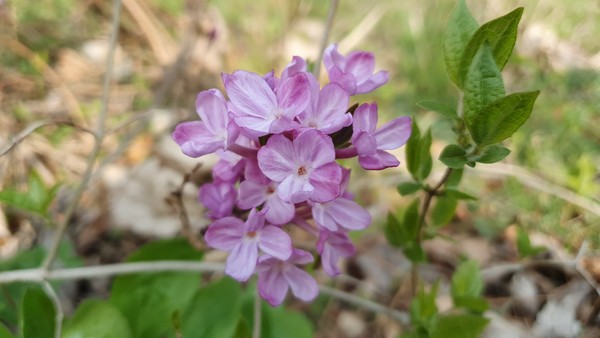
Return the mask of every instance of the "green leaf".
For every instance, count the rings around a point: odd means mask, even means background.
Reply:
[[[229,337],[234,336],[241,313],[242,296],[240,284],[232,279],[225,277],[220,280],[198,290],[192,298],[189,305],[185,310],[183,314],[182,329],[183,337],[205,338],[220,337]]]
[[[458,0],[454,9],[451,14],[445,33],[443,40],[443,53],[447,71],[450,78],[458,87],[459,84],[458,69],[460,65],[462,55],[471,37],[478,28],[478,24],[469,11],[464,0]]]
[[[146,338],[161,337],[174,330],[171,317],[176,310],[183,311],[200,285],[200,274],[191,272],[163,272],[161,273],[135,274],[117,277],[113,285],[110,300],[127,318],[131,328],[133,336]],[[128,258],[129,262],[171,260],[201,260],[202,254],[191,247],[186,239],[173,239],[153,242],[141,248]]]
[[[515,93],[499,99],[486,106],[483,112],[472,117],[471,122],[467,124],[474,141],[481,146],[484,146],[500,142],[509,137],[529,118],[535,101],[540,91],[531,92]]]
[[[533,246],[528,235],[526,231],[518,227],[517,232],[517,240],[516,242],[518,251],[521,258],[532,256],[535,256],[541,253],[546,251],[546,247],[537,246]]]
[[[405,150],[406,154],[406,165],[408,170],[416,181],[420,179],[418,173],[421,159],[420,144],[421,139],[420,132],[418,125],[413,118],[411,135],[406,144]]]
[[[418,191],[423,187],[422,183],[416,182],[402,182],[404,183],[400,183],[397,187],[398,192],[403,196],[408,195],[414,193]]]
[[[436,282],[431,288],[430,292],[426,292],[423,286],[419,287],[416,297],[413,298],[410,305],[410,314],[411,320],[415,328],[421,328],[428,331],[432,328],[438,315],[438,311],[436,303],[437,294],[438,292],[439,282]]]
[[[459,200],[476,200],[478,199],[474,196],[464,192],[460,191],[453,187],[450,187],[445,189],[443,193],[445,196]]]
[[[491,47],[485,42],[479,50],[469,68],[466,77],[464,85],[464,116],[465,122],[468,128],[473,125],[473,119],[488,112],[482,109],[492,102],[504,96],[505,93],[503,81],[500,71],[493,58]]]
[[[404,227],[399,221],[392,213],[388,213],[388,217],[384,229],[384,231],[386,238],[391,245],[396,247],[400,247],[407,243],[407,235]]]
[[[263,327],[264,331],[262,337],[265,338],[277,338],[281,337],[292,338],[310,338],[314,336],[312,324],[302,313],[289,310],[284,307],[272,307],[264,305],[263,308],[263,315],[265,316],[266,322]]]
[[[477,159],[477,162],[484,163],[488,164],[497,162],[502,160],[510,154],[510,150],[499,144],[495,144],[487,147],[485,149],[482,156]]]
[[[436,201],[436,203],[432,209],[431,214],[431,220],[434,226],[445,226],[451,221],[454,216],[456,208],[458,204],[458,200],[454,198],[443,196],[439,196]]]
[[[484,298],[476,296],[458,296],[453,299],[454,306],[467,309],[476,313],[482,313],[486,311],[489,307],[488,303]]]
[[[463,83],[471,63],[480,47],[486,42],[491,46],[492,54],[498,69],[502,70],[512,53],[516,41],[518,25],[524,9],[521,7],[505,15],[484,24],[472,35],[462,55],[458,71],[459,75],[460,83]]]
[[[477,262],[472,260],[468,260],[459,265],[452,277],[451,294],[453,298],[464,296],[468,296],[479,297],[483,289],[483,283]]]
[[[14,338],[14,337],[9,329],[1,322],[0,323],[0,338]]]
[[[431,172],[433,163],[431,154],[430,150],[432,142],[432,136],[431,129],[428,129],[421,139],[419,144],[420,158],[420,163],[419,168],[417,174],[419,180],[424,180],[428,177]]]
[[[467,163],[467,159],[465,150],[461,147],[457,145],[451,144],[445,147],[442,151],[438,159],[447,166],[454,169],[461,169]]]
[[[463,174],[463,169],[454,169],[449,175],[445,185],[447,187],[451,187],[456,188],[459,184]]]
[[[458,118],[457,113],[455,108],[451,106],[431,100],[423,100],[418,102],[417,101],[417,105],[422,108],[429,111],[433,111],[450,118],[454,119]]]
[[[403,224],[406,229],[406,234],[409,240],[412,241],[416,239],[418,235],[419,227],[419,213],[420,199],[416,197],[411,203],[406,210],[404,214],[403,220]]]
[[[406,257],[412,262],[414,263],[425,262],[426,260],[426,256],[424,251],[422,247],[418,242],[413,241],[411,242],[406,244],[403,248],[403,252]]]
[[[41,288],[37,287],[33,287],[26,291],[22,302],[20,318],[20,327],[23,338],[53,338],[55,329],[56,322],[55,321],[56,311],[52,302]]]
[[[63,330],[62,338],[125,338],[132,337],[131,331],[126,319],[118,309],[107,301],[99,300],[87,300],[80,304],[72,318],[68,320]]]
[[[431,333],[430,338],[477,338],[482,333],[489,321],[487,318],[478,315],[470,314],[453,314],[439,317]]]

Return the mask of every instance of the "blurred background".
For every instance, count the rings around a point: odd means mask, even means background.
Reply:
[[[106,132],[98,167],[75,215],[61,254],[74,265],[119,262],[135,248],[153,239],[176,236],[181,230],[177,213],[168,199],[186,173],[200,161],[204,175],[195,178],[197,184],[206,181],[214,158],[188,159],[169,138],[175,124],[196,118],[194,103],[197,92],[222,86],[220,73],[243,69],[263,74],[274,69],[277,75],[294,54],[315,60],[329,7],[328,1],[228,0],[124,0],[110,94]],[[518,242],[525,234],[533,244],[566,259],[576,253],[585,239],[595,251],[600,243],[600,1],[520,0],[466,1],[480,24],[521,6],[525,8],[516,48],[504,71],[507,93],[537,89],[541,91],[530,120],[506,143],[512,154],[500,164],[482,165],[465,172],[461,189],[478,197],[477,201],[459,204],[456,214],[444,231],[450,239],[436,239],[425,245],[433,270],[425,279],[447,274],[461,257],[474,257],[485,267],[519,258]],[[108,52],[112,2],[103,0],[0,0],[0,191],[0,259],[7,260],[18,253],[47,247],[54,231],[53,223],[63,215],[85,168],[95,139],[84,131],[95,128],[101,106],[102,83]],[[451,122],[440,115],[420,109],[415,103],[428,98],[456,106],[457,91],[446,76],[441,48],[443,32],[454,0],[357,1],[345,0],[338,7],[330,38],[343,53],[358,49],[374,52],[379,68],[390,71],[390,83],[371,94],[355,97],[353,102],[379,102],[380,123],[401,115],[412,115],[422,129],[432,127],[434,158],[452,138]],[[410,200],[400,197],[394,186],[410,178],[403,165],[387,171],[364,173],[353,160],[344,163],[353,169],[353,191],[374,217],[374,224],[364,233],[353,236],[360,252],[345,268],[349,274],[369,281],[378,292],[389,292],[410,263],[396,250],[386,246],[381,230],[388,212],[400,213]],[[196,199],[197,185],[191,184],[183,192],[194,230],[208,224]],[[77,297],[106,291],[106,285],[88,285]],[[15,136],[33,126],[39,128],[14,142]],[[441,176],[442,165],[434,164],[433,178]],[[590,270],[600,271],[595,259],[589,259]],[[396,155],[403,161],[402,149]]]

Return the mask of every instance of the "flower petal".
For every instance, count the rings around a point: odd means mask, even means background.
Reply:
[[[358,132],[353,134],[352,142],[356,149],[359,156],[374,155],[377,151],[377,142],[373,134],[366,132]]]
[[[206,242],[210,247],[221,250],[228,251],[232,250],[243,238],[245,231],[244,222],[236,217],[227,217],[216,220],[209,226],[204,237]]]
[[[248,241],[244,240],[234,247],[230,253],[226,262],[225,273],[239,281],[247,281],[254,272],[257,263],[258,253],[258,243],[255,241]]]
[[[374,134],[374,136],[377,141],[377,148],[381,150],[391,150],[396,149],[405,144],[408,140],[411,134],[412,126],[411,118],[406,116],[396,118],[390,121],[377,130]]]
[[[237,205],[240,209],[247,210],[258,206],[265,202],[266,198],[266,193],[268,186],[263,184],[254,182],[249,180],[244,180],[246,181],[241,182],[239,188],[239,199]]]
[[[250,116],[234,116],[233,119],[236,125],[243,131],[248,130],[251,132],[248,136],[253,137],[258,137],[266,135],[270,132],[271,125],[275,119],[271,117],[262,118],[264,117]]]
[[[201,119],[209,130],[216,134],[225,130],[229,121],[229,118],[225,99],[220,91],[216,89],[210,89],[212,90],[203,91],[198,94],[196,100],[196,110]]]
[[[306,201],[311,195],[315,189],[306,176],[290,175],[284,181],[279,184],[277,188],[277,192],[283,201],[291,203],[298,203]]]
[[[267,140],[267,144],[258,151],[258,164],[263,173],[270,179],[276,182],[280,182],[294,173],[295,168],[293,166],[295,161],[294,156],[294,150],[293,143],[283,135],[274,135]]]
[[[328,70],[334,67],[342,68],[345,64],[345,60],[344,56],[339,53],[337,49],[337,44],[331,44],[325,49],[323,57],[323,61],[326,69]]]
[[[327,85],[320,91],[317,108],[315,113],[318,121],[318,129],[327,134],[330,134],[337,131],[346,126],[350,125],[352,121],[352,117],[347,111],[349,100],[349,96],[345,89],[335,83],[331,83]]]
[[[287,269],[283,270],[282,272],[291,289],[293,294],[298,298],[302,300],[307,302],[313,300],[318,295],[319,291],[318,285],[313,277],[305,271],[295,266],[292,266]]]
[[[253,116],[263,118],[269,117],[277,107],[277,101],[274,93],[267,83],[260,75],[245,71],[239,70],[224,78],[224,84],[227,93],[232,104],[236,108],[234,112],[237,115]]]
[[[389,76],[388,71],[380,71],[375,74],[369,77],[367,81],[359,84],[356,88],[356,94],[363,94],[368,93],[380,87],[388,82]]]
[[[339,67],[335,66],[328,69],[328,74],[330,82],[339,84],[347,91],[349,95],[355,95],[357,86],[356,79],[352,74],[343,72]]]
[[[328,202],[338,197],[341,193],[341,185],[342,175],[341,168],[337,163],[333,162],[315,169],[309,175],[310,182],[314,187],[314,191],[310,197],[311,200],[317,202]]]
[[[259,248],[265,253],[271,256],[281,260],[287,260],[291,256],[292,252],[292,243],[289,235],[280,228],[270,225],[264,227],[260,233]]]
[[[331,138],[321,132],[312,129],[308,129],[299,134],[293,142],[294,151],[296,163],[300,165],[306,165],[312,168],[317,168],[334,161],[335,159],[335,150]]]
[[[283,201],[277,193],[274,193],[267,197],[265,204],[265,208],[268,208],[266,215],[266,218],[269,223],[276,225],[283,225],[291,221],[295,214],[295,208],[294,204]]]
[[[274,268],[270,268],[259,273],[258,282],[258,287],[259,293],[271,306],[277,306],[281,304],[285,298],[289,288],[289,286],[284,276],[280,273],[279,269]]]
[[[337,199],[325,204],[326,211],[335,221],[339,226],[349,230],[361,230],[367,227],[371,222],[371,216],[367,211],[354,201],[346,198],[339,198]]]
[[[191,157],[198,157],[215,152],[216,150],[224,148],[224,140],[215,137],[213,133],[209,131],[204,123],[199,121],[192,121],[188,122],[184,122],[177,125],[172,135],[173,140],[181,147],[183,153]]]
[[[387,152],[382,150],[378,150],[376,154],[372,155],[363,156],[359,156],[358,160],[360,165],[365,169],[370,170],[380,170],[391,167],[396,167],[401,163],[393,155]]]
[[[279,108],[285,117],[292,119],[302,112],[307,106],[310,100],[310,90],[311,90],[308,78],[304,73],[296,73],[282,82],[277,92],[277,100]]]
[[[327,203],[315,203],[312,208],[312,215],[314,219],[318,225],[327,229],[331,231],[338,231],[337,223],[333,217],[328,213],[325,204]]]
[[[371,52],[358,51],[354,51],[346,56],[346,60],[345,67],[341,69],[346,73],[351,73],[355,77],[357,85],[362,83],[368,80],[368,79],[373,73],[375,66],[375,61],[374,56]]]
[[[378,119],[377,104],[373,103],[369,104],[367,103],[359,106],[355,111],[353,117],[353,127],[355,132],[359,132],[359,131],[371,133],[375,132],[377,125]]]
[[[307,66],[306,61],[302,58],[298,56],[293,56],[292,60],[285,68],[282,72],[281,76],[281,80],[284,81],[293,75],[294,75],[300,72],[306,72],[307,68]]]

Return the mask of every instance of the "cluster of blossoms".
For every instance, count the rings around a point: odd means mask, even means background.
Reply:
[[[221,159],[212,169],[213,181],[200,187],[199,198],[213,221],[206,230],[205,241],[210,247],[229,252],[225,273],[240,281],[245,281],[257,272],[259,294],[273,306],[282,303],[289,289],[301,300],[310,301],[318,295],[318,285],[312,276],[298,266],[313,262],[313,254],[294,247],[291,238],[285,230],[295,226],[314,236],[324,271],[333,276],[339,274],[338,259],[353,255],[355,250],[347,232],[366,228],[372,222],[369,213],[354,201],[347,189],[351,171],[340,166],[335,159],[355,157],[364,169],[375,170],[398,166],[399,162],[389,151],[405,144],[411,133],[410,117],[399,117],[377,129],[378,115],[376,103],[349,107],[350,96],[370,92],[388,82],[388,73],[383,71],[373,74],[375,64],[373,54],[359,51],[343,56],[333,44],[325,52],[323,60],[331,82],[321,88],[317,79],[307,71],[306,60],[295,56],[278,78],[271,72],[263,76],[242,70],[222,76],[228,99],[217,89],[203,91],[197,95],[196,108],[201,121],[184,122],[177,126],[172,136],[187,156],[196,157],[216,152]]]

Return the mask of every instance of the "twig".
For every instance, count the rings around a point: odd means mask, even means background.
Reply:
[[[492,165],[478,166],[477,170],[473,170],[473,172],[490,176],[513,177],[518,180],[521,184],[556,197],[590,212],[600,217],[600,204],[590,199],[576,193],[559,185],[553,183],[526,170],[518,166],[514,165],[500,163],[496,163]]]
[[[262,310],[262,300],[260,294],[258,290],[258,284],[257,286],[254,304],[253,325],[252,338],[260,338],[261,336],[261,330]]]
[[[313,73],[317,79],[319,79],[323,54],[327,46],[329,39],[329,37],[336,11],[338,6],[339,0],[331,0],[327,19],[325,27],[320,44],[319,51],[317,55],[317,59],[315,61]]]
[[[62,327],[62,323],[64,316],[64,312],[59,298],[56,292],[53,288],[48,281],[42,281],[41,285],[45,292],[52,302],[55,308],[56,313],[55,316],[55,327],[54,338],[61,338]]]
[[[66,231],[68,225],[79,203],[81,197],[89,182],[94,169],[94,165],[100,152],[105,132],[105,124],[108,108],[110,88],[114,57],[119,30],[121,7],[121,0],[115,0],[114,5],[110,40],[109,45],[109,52],[107,56],[107,63],[102,95],[102,105],[99,114],[96,129],[94,147],[87,160],[86,168],[81,181],[76,189],[62,221],[58,226],[52,245],[42,265],[42,269],[49,270],[53,261],[56,257],[60,243]]]
[[[182,232],[187,239],[190,244],[197,250],[202,251],[206,249],[205,245],[203,243],[196,235],[193,231],[190,222],[185,206],[183,199],[183,194],[185,186],[189,183],[192,177],[197,173],[200,168],[202,164],[200,163],[194,167],[190,173],[185,174],[180,185],[178,189],[172,192],[169,200],[171,204],[176,210],[178,214],[180,221],[182,225]]]
[[[593,287],[598,295],[600,295],[600,286],[593,276],[592,277],[582,263],[587,251],[589,247],[589,244],[587,240],[584,240],[575,259],[575,268],[578,273]]]
[[[95,133],[93,131],[69,121],[53,120],[43,120],[41,121],[36,121],[27,126],[27,127],[13,137],[5,146],[0,149],[0,157],[8,153],[21,142],[30,135],[38,129],[45,126],[52,125],[63,125],[70,126],[76,129],[90,134],[95,137]]]
[[[154,261],[152,262],[109,264],[106,265],[74,268],[57,269],[48,271],[40,268],[32,269],[15,270],[4,272],[0,272],[0,284],[19,282],[36,282],[40,283],[51,280],[72,280],[107,277],[121,275],[139,273],[174,272],[179,272],[220,273],[224,272],[224,264],[218,263],[186,261]],[[346,292],[325,286],[320,286],[321,293],[327,295],[373,312],[386,314],[403,325],[408,325],[408,315],[372,301]]]

